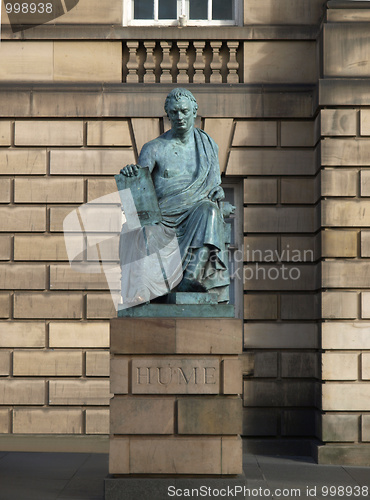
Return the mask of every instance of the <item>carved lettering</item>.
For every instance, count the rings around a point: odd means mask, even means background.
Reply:
[[[197,367],[193,367],[189,376],[190,377],[187,377],[185,371],[182,369],[184,368],[179,367],[178,370],[178,383],[181,384],[185,382],[185,384],[189,384],[191,381],[194,374],[194,384],[197,384]]]
[[[138,385],[145,384],[150,384],[150,367],[137,367],[137,383]],[[146,372],[143,374],[140,372],[142,371]]]
[[[197,357],[168,357],[164,356],[142,357],[135,356],[132,361],[132,394],[219,394],[220,386],[220,360],[216,357],[207,356],[203,358]]]

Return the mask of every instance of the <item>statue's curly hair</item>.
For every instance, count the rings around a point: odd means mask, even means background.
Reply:
[[[164,108],[167,115],[168,117],[169,104],[171,99],[175,99],[177,101],[181,100],[179,99],[183,97],[184,97],[190,100],[194,109],[197,111],[198,107],[197,101],[196,100],[192,93],[188,90],[184,88],[175,88],[171,90],[167,97],[165,101]]]

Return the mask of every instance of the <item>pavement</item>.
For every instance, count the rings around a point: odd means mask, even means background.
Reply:
[[[104,500],[104,480],[108,473],[108,454],[68,453],[46,453],[0,452],[0,500]],[[298,498],[311,499],[362,499],[370,496],[370,467],[362,467],[317,465],[310,457],[285,457],[244,454],[244,468],[247,482],[244,499],[294,499]],[[220,490],[220,497],[234,498],[231,494],[226,495]],[[187,496],[184,489],[181,496],[182,499]],[[178,494],[174,498],[181,498]],[[197,498],[195,494],[192,498]]]

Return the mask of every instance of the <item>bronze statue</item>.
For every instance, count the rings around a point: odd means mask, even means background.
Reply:
[[[136,165],[127,165],[120,172],[126,177],[137,177],[139,168],[148,167],[151,174],[161,213],[162,219],[158,224],[175,231],[180,249],[183,273],[183,279],[174,291],[189,292],[210,292],[218,294],[218,302],[228,302],[229,276],[225,243],[225,224],[219,204],[225,196],[222,188],[218,158],[218,147],[211,137],[203,131],[194,127],[198,106],[191,92],[182,88],[175,88],[168,95],[165,102],[165,110],[171,122],[171,129],[143,146]]]

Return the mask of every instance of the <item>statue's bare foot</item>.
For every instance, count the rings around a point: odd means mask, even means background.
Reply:
[[[206,293],[207,291],[206,287],[196,280],[192,280],[185,278],[184,278],[178,286],[176,291],[181,292],[199,292]]]

